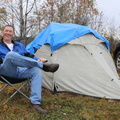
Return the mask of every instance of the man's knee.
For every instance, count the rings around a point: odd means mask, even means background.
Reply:
[[[32,67],[34,68],[31,68],[34,73],[41,73],[41,69],[37,67]]]
[[[32,76],[33,76],[39,79],[42,79],[42,73],[41,69],[37,67],[35,67],[27,69],[29,74]]]
[[[6,58],[14,58],[14,56],[19,55],[18,53],[11,51],[6,54]]]

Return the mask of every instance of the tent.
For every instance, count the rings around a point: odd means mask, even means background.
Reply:
[[[90,28],[86,26],[83,26],[70,23],[58,23],[52,22],[51,24],[40,33],[39,33],[33,41],[29,44],[28,44],[26,48],[32,53],[34,53],[38,57],[42,57],[47,58],[49,62],[54,63],[59,63],[60,65],[59,70],[54,73],[44,72],[43,70],[43,87],[44,87],[52,91],[59,92],[69,92],[76,93],[84,95],[96,97],[100,97],[100,98],[104,97],[108,99],[120,99],[120,83],[119,76],[117,72],[112,58],[109,52],[110,48],[109,45],[109,41],[103,37],[98,33]]]

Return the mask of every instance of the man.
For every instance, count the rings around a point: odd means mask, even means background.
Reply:
[[[1,61],[0,68],[0,73],[1,75],[5,75],[10,77],[19,78],[31,78],[31,91],[30,100],[33,108],[35,108],[40,113],[46,114],[48,113],[47,110],[42,109],[42,108],[38,105],[42,103],[41,102],[42,77],[41,69],[47,72],[55,72],[59,68],[59,64],[51,64],[45,63],[46,61],[46,59],[42,58],[38,58],[33,55],[30,54],[29,51],[27,51],[23,44],[22,44],[19,42],[13,41],[12,38],[14,35],[14,30],[13,26],[9,25],[6,25],[3,29],[2,33],[2,37],[3,37],[1,41],[0,42],[0,63]]]

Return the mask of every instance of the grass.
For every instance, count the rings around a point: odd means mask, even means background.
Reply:
[[[40,114],[29,106],[29,101],[21,95],[20,94],[16,94],[8,103],[4,105],[0,105],[0,120],[120,120],[120,101],[114,100],[107,100],[104,98],[97,98],[85,96],[80,95],[71,93],[60,93],[54,94],[52,93],[48,90],[44,88],[43,87],[42,98],[42,102],[41,107],[46,109],[50,112],[49,113],[48,115]],[[1,93],[0,96],[0,101],[3,102],[14,90],[10,88],[6,88],[6,91]]]

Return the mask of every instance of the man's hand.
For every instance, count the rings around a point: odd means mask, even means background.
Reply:
[[[47,59],[43,58],[39,58],[38,61],[40,62],[44,62],[42,63],[47,62]]]

